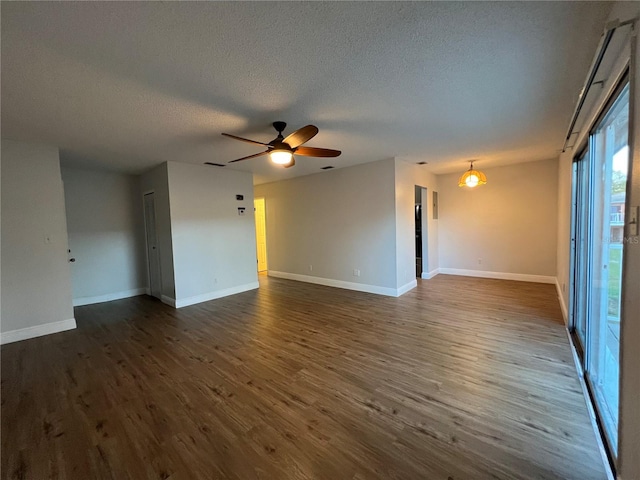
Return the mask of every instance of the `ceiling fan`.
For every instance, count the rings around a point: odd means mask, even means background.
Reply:
[[[238,140],[267,147],[266,151],[233,160],[227,163],[232,163],[257,157],[264,155],[269,154],[273,163],[281,165],[285,168],[289,168],[295,165],[295,161],[294,154],[302,156],[319,157],[336,157],[340,155],[342,151],[329,149],[312,147],[301,146],[314,137],[319,131],[317,127],[313,125],[308,125],[301,128],[290,134],[285,138],[282,133],[286,127],[286,123],[281,121],[275,121],[272,125],[278,133],[277,137],[268,143],[261,142],[248,139],[225,133],[221,133],[223,135]]]

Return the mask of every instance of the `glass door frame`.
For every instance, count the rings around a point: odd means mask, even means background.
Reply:
[[[586,259],[589,255],[590,247],[589,241],[590,236],[584,223],[591,210],[591,198],[589,194],[591,190],[589,170],[591,151],[589,141],[579,150],[572,163],[572,186],[571,199],[572,203],[570,229],[570,256],[569,313],[569,331],[580,360],[582,370],[584,375],[586,363],[586,340],[588,336],[588,329],[589,325],[588,318],[584,318],[585,327],[584,338],[581,337],[578,331],[578,317],[583,314],[587,316],[588,310],[584,304],[584,292],[577,292],[576,285],[589,282],[590,267]],[[579,246],[580,234],[586,234],[587,238],[582,240],[583,244]]]
[[[589,264],[594,247],[594,229],[599,228],[592,220],[595,199],[593,195],[595,178],[594,171],[594,136],[604,120],[626,89],[630,89],[629,66],[621,77],[590,127],[589,133],[573,158],[572,169],[571,211],[570,228],[569,313],[569,331],[571,340],[578,355],[587,391],[595,414],[597,425],[604,442],[611,467],[615,474],[617,461],[617,452],[603,422],[603,416],[595,394],[595,389],[591,380],[588,367],[592,355],[598,354],[589,348],[592,324],[591,313],[578,289],[582,289],[585,294],[589,294],[587,285],[591,285],[594,267]],[[585,335],[584,344],[577,331],[578,315],[585,315]],[[586,235],[585,252],[580,259],[578,253],[578,238],[581,233]],[[587,225],[581,225],[579,217],[581,213],[587,218]],[[582,262],[583,277],[577,276]],[[623,257],[627,246],[623,240]],[[627,176],[627,192],[629,187],[630,178]],[[619,433],[619,420],[616,427]],[[580,212],[581,207],[588,210]],[[580,284],[583,278],[586,284]]]

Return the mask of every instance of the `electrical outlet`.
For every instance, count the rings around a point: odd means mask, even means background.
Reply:
[[[309,271],[312,271],[313,269],[313,267],[310,263],[309,265]]]
[[[481,265],[482,263],[482,259],[480,258],[478,258],[478,264]]]
[[[360,270],[358,269],[354,269],[353,272],[353,276],[359,277],[360,275]]]

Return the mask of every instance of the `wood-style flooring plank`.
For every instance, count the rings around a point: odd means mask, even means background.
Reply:
[[[328,479],[476,480],[487,479],[553,479],[600,480],[606,478],[566,336],[554,287],[550,285],[438,275],[398,299],[260,276],[261,289],[176,310],[146,296],[76,308],[77,330],[2,346],[2,447],[0,463],[1,479]]]

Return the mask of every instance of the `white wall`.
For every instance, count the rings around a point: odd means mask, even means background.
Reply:
[[[455,174],[438,176],[440,208],[439,217],[439,231],[440,271],[444,273],[476,273],[481,276],[490,276],[495,273],[506,278],[535,281],[554,282],[556,273],[557,209],[558,186],[557,181],[557,159],[525,163],[483,170],[481,165],[475,165],[487,175],[488,184],[476,188],[458,187],[458,180],[463,171]]]
[[[618,468],[619,479],[632,480],[640,477],[640,411],[638,400],[640,396],[640,316],[640,243],[637,237],[631,237],[625,232],[628,238],[625,254],[624,265],[625,273],[622,297],[620,381],[620,394]],[[559,158],[558,247],[558,282],[567,286],[562,295],[563,302],[568,306],[569,292],[571,192],[571,162],[576,153],[570,149]],[[632,148],[631,187],[629,191],[629,205],[636,206],[640,205],[640,64],[637,53],[640,49],[640,43],[637,37],[633,39],[636,53],[631,66],[635,76],[631,88],[631,102],[630,117],[633,128],[631,134]],[[584,120],[584,126],[580,127],[581,133],[574,142],[579,145],[587,134],[596,116],[603,106],[608,92],[631,56],[629,41],[626,47],[618,56],[618,61],[613,63],[610,74],[606,75],[606,82],[601,88],[601,96]],[[616,2],[608,20],[620,19],[625,20],[640,16],[640,4],[636,2]]]
[[[70,271],[67,253],[68,248],[63,187],[60,171],[58,148],[22,143],[3,139],[1,149],[2,156],[1,173],[1,259],[2,267],[1,290],[1,321],[2,343],[18,340],[74,328]]]
[[[62,167],[62,177],[64,184],[67,225],[71,255],[76,260],[71,266],[74,305],[82,305],[128,297],[145,293],[147,284],[143,211],[140,196],[139,176]]]
[[[255,187],[255,197],[266,197],[267,252],[270,275],[283,275],[295,279],[390,295],[397,295],[396,261],[394,160],[390,159],[351,167],[338,169]],[[353,276],[354,269],[360,270],[360,276]]]
[[[569,270],[570,266],[569,259],[571,246],[570,241],[571,201],[572,162],[570,150],[566,153],[561,155],[558,164],[558,220],[557,243],[557,282],[559,290],[559,298],[564,317],[565,323],[568,319],[569,279]]]
[[[169,198],[168,167],[167,162],[143,174],[140,179],[140,202],[143,203],[143,195],[150,192],[154,192],[155,202],[156,230],[157,239],[160,258],[160,265],[162,281],[162,293],[163,301],[170,304],[175,304],[175,289],[174,266],[171,224],[171,215]],[[146,271],[148,285],[148,268]],[[146,249],[145,251],[145,261],[146,259]]]
[[[437,190],[437,177],[426,170],[425,166],[415,164],[396,159],[395,164],[396,250],[397,288],[404,288],[415,281],[416,277],[415,260],[415,185],[419,186],[427,189],[427,196],[423,204],[423,219],[427,218],[427,231],[422,233],[427,237],[427,261],[429,272],[422,272],[428,276],[430,271],[434,275],[439,266],[438,233],[439,220],[433,220],[433,192]]]
[[[256,256],[256,243],[253,204],[253,182],[251,173],[220,169],[206,166],[169,162],[168,169],[172,243],[175,274],[175,299],[177,307],[188,305],[252,289],[258,288]],[[238,207],[245,207],[245,213],[242,217],[238,213]],[[243,201],[236,200],[236,193],[245,196]]]

